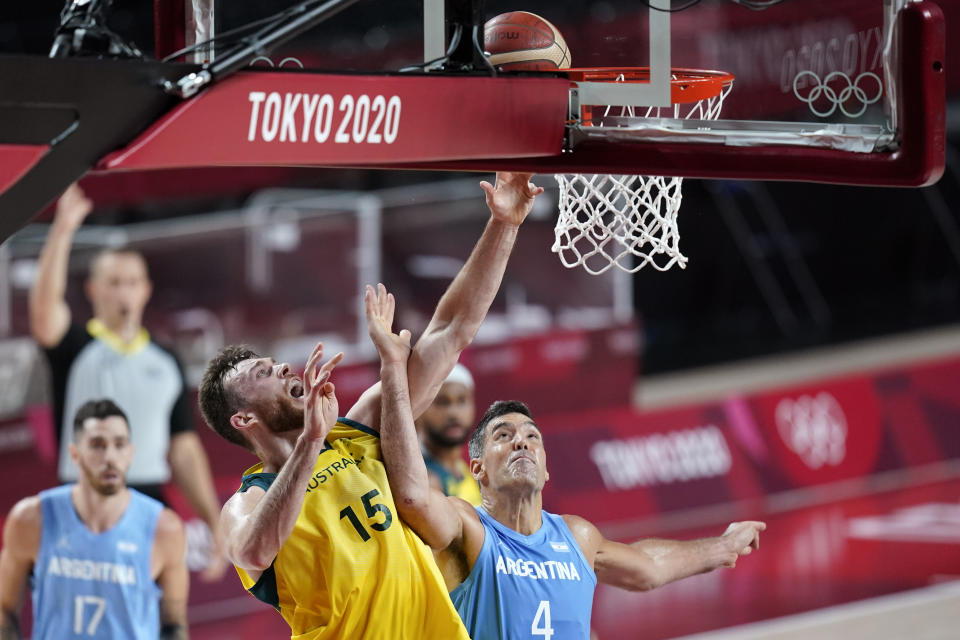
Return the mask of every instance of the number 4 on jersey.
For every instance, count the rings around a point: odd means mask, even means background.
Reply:
[[[551,625],[550,602],[543,599],[540,603],[531,626],[531,636],[541,636],[548,640],[554,635],[554,631]]]

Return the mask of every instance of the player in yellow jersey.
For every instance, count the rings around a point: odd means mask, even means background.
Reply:
[[[423,638],[457,640],[469,637],[453,607],[429,549],[398,517],[379,451],[380,384],[372,386],[340,420],[330,374],[342,357],[340,353],[322,364],[322,345],[318,345],[308,360],[303,381],[288,366],[241,347],[227,347],[209,363],[199,390],[201,409],[208,424],[224,438],[253,452],[262,462],[245,472],[239,491],[222,507],[221,522],[228,557],[233,561],[247,590],[275,606],[291,627],[291,638],[316,640],[332,638],[367,639]],[[463,350],[473,338],[497,292],[520,225],[543,190],[529,183],[530,174],[497,174],[496,185],[481,182],[492,217],[466,263],[439,302],[433,317],[410,355],[407,370],[414,416],[420,414],[430,403]]]
[[[447,495],[460,498],[478,507],[481,502],[480,489],[463,457],[463,446],[469,438],[475,420],[474,381],[468,369],[458,362],[444,381],[435,399],[417,421],[416,425],[420,438],[422,452],[432,485]]]

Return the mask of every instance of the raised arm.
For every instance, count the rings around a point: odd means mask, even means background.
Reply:
[[[722,536],[687,541],[652,539],[641,540],[628,545],[607,540],[591,523],[577,516],[563,516],[597,575],[598,582],[634,591],[646,591],[683,578],[723,567],[734,567],[739,556],[748,554],[759,547],[759,533],[767,528],[765,523],[752,521],[732,523]]]
[[[380,283],[376,291],[368,285],[365,289],[364,299],[369,334],[378,351],[381,361],[382,406],[380,431],[381,449],[395,503],[400,516],[428,545],[437,550],[443,550],[462,534],[462,523],[454,503],[439,491],[431,487],[426,467],[418,444],[411,407],[407,377],[407,366],[411,351],[409,331],[403,330],[396,334],[391,331],[395,307],[394,297]]]
[[[185,561],[185,538],[183,522],[172,510],[164,509],[161,513],[157,523],[153,552],[158,572],[155,579],[162,592],[160,603],[160,615],[161,623],[160,640],[185,640],[189,637],[187,617],[187,605],[189,586],[189,574]]]
[[[267,491],[257,486],[235,495],[223,506],[220,523],[224,535],[227,557],[236,565],[246,570],[252,579],[256,579],[261,571],[269,567],[293,529],[303,504],[306,487],[317,459],[324,447],[324,439],[337,421],[338,405],[333,384],[329,381],[330,373],[343,357],[341,352],[317,369],[322,354],[322,342],[316,347],[308,360],[304,376],[304,430],[298,438],[289,457]]]
[[[533,207],[534,198],[544,190],[529,182],[532,174],[508,173],[497,173],[495,186],[481,181],[492,216],[467,261],[442,297],[430,322],[414,348],[408,364],[408,375],[413,416],[417,417],[430,405],[463,349],[470,344],[496,295],[517,236],[518,228]],[[375,385],[364,394],[346,416],[375,428],[379,423],[379,387]]]
[[[3,546],[0,552],[0,613],[3,617],[0,621],[0,640],[18,640],[22,638],[20,620],[20,613],[27,582],[37,555],[42,528],[42,511],[39,498],[35,496],[19,501],[10,512],[3,529]]]
[[[77,184],[72,184],[58,201],[55,216],[39,258],[37,273],[29,295],[30,331],[42,347],[53,347],[59,343],[69,328],[71,316],[65,297],[69,257],[74,234],[94,206]]]

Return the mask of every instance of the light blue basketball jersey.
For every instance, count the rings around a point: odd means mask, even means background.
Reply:
[[[33,640],[104,639],[156,640],[159,633],[159,598],[161,591],[151,577],[150,562],[157,520],[163,506],[157,501],[131,489],[131,501],[119,522],[109,530],[98,534],[89,530],[76,513],[70,496],[71,484],[40,492],[43,522],[39,551],[32,575],[34,624]]]
[[[542,638],[546,640],[589,640],[593,597],[597,579],[562,517],[543,511],[541,528],[530,536],[523,535],[499,523],[481,507],[476,508],[486,532],[480,553],[467,579],[451,592],[451,598],[471,637],[478,640],[517,640]]]

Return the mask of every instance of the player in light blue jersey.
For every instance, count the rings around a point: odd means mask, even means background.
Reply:
[[[125,477],[133,455],[129,426],[123,412],[110,400],[87,401],[77,412],[70,452],[80,471],[77,483],[48,490],[17,502],[5,522],[0,560],[0,640],[22,638],[19,616],[28,578],[32,586],[34,640],[104,639],[147,640],[182,640],[187,638],[186,606],[189,577],[184,558],[185,544],[183,524],[175,513],[155,500],[127,487]]]
[[[598,582],[633,590],[647,590],[668,582],[721,567],[733,567],[739,557],[757,548],[764,522],[733,522],[722,536],[689,541],[651,539],[628,544],[607,540],[594,525],[579,516],[550,514],[542,509],[542,489],[548,477],[542,435],[525,404],[514,401],[493,403],[470,438],[471,471],[481,487],[482,505],[476,508],[431,487],[413,426],[406,372],[411,340],[409,332],[391,333],[395,302],[382,286],[364,293],[369,333],[380,354],[382,391],[381,446],[394,500],[401,517],[434,549],[451,597],[472,638],[486,640],[518,640],[522,639],[585,640],[589,638],[593,593]]]

